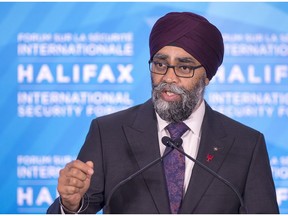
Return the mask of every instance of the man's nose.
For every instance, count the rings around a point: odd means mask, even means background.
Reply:
[[[166,74],[164,75],[163,80],[167,82],[168,83],[173,83],[177,82],[178,78],[175,72],[175,68],[173,67],[169,67],[167,70]]]

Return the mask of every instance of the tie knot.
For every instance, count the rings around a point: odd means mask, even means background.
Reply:
[[[185,123],[181,122],[176,122],[178,123],[170,123],[170,124],[166,126],[166,128],[168,131],[172,140],[174,140],[178,138],[182,138],[181,137],[188,129],[189,131],[189,128]]]

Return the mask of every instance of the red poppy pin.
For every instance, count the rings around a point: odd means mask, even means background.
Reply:
[[[213,160],[214,156],[215,155],[207,154],[206,159],[207,162],[209,162]]]

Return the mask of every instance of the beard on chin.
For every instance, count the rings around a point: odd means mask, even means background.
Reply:
[[[169,84],[165,82],[162,82],[155,86],[152,80],[153,85],[152,92],[152,100],[156,111],[161,118],[169,122],[180,122],[185,120],[191,115],[193,111],[196,107],[199,102],[203,97],[205,89],[205,77],[203,77],[192,90],[187,90],[174,84]],[[173,101],[169,102],[162,99],[161,94],[164,90],[172,92],[181,96],[181,100],[177,101]]]

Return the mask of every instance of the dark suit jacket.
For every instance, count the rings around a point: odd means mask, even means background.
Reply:
[[[84,213],[94,213],[102,209],[111,191],[118,183],[160,156],[157,132],[157,121],[151,100],[145,103],[123,111],[93,120],[85,142],[79,154],[78,158],[83,161],[92,160],[94,164],[95,170],[88,193],[89,197],[89,205]],[[278,213],[274,184],[272,178],[264,137],[260,132],[243,125],[213,110],[207,105],[202,127],[202,136],[197,159],[233,184],[240,192],[244,200],[248,213]],[[120,187],[113,195],[108,209],[110,213],[170,213],[166,186],[162,163],[158,163],[143,173]],[[188,188],[181,206],[180,213],[241,213],[242,209],[238,198],[232,189],[199,166],[195,165]],[[48,213],[59,213],[58,199],[48,208]],[[207,154],[214,155],[213,159],[207,162]]]

